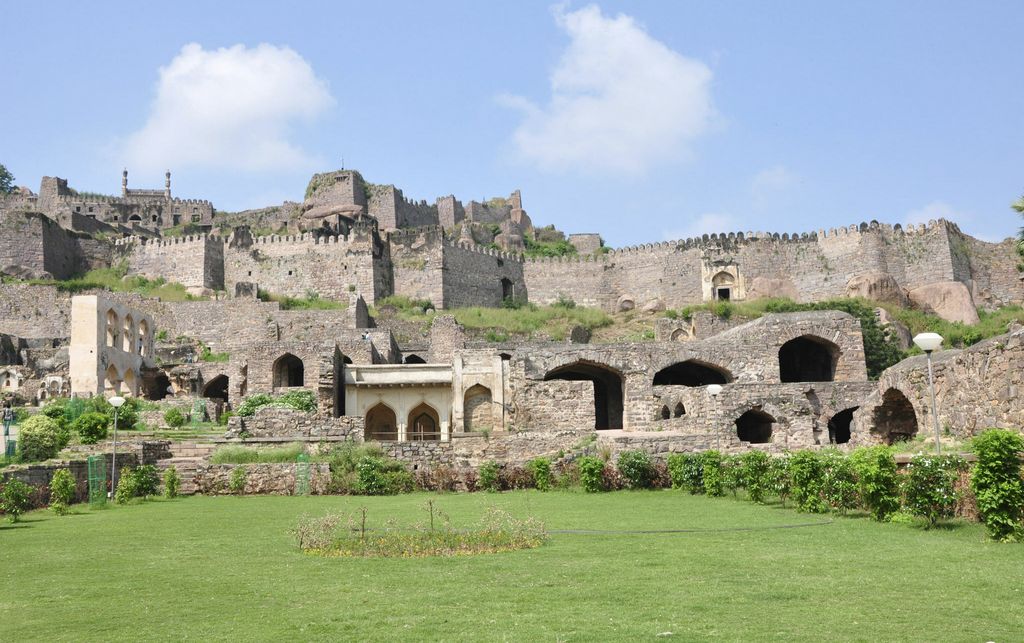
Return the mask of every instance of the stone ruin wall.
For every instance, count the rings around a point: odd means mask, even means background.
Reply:
[[[49,276],[55,279],[68,279],[94,268],[109,266],[113,257],[110,244],[83,233],[78,233],[61,227],[51,219],[38,213],[10,212],[0,216],[0,270],[17,267],[26,275]]]
[[[181,237],[170,237],[160,240],[149,240],[133,237],[115,242],[121,254],[127,258],[130,273],[144,276],[150,279],[162,278],[170,282],[177,282],[189,288],[220,290],[225,289],[224,258],[224,241],[220,236],[197,235]]]

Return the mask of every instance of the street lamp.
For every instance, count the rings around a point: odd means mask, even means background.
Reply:
[[[712,417],[713,423],[717,418],[717,395],[721,392],[723,387],[718,384],[711,384],[706,387],[707,392],[711,395],[713,404],[712,405],[713,412]],[[716,426],[714,430],[716,438],[716,450],[720,450],[720,431]]]
[[[118,417],[118,410],[125,402],[125,398],[118,396],[113,396],[108,401],[114,409],[114,427],[112,457],[111,478],[111,489],[108,493],[108,497],[112,497],[116,489],[116,455],[117,439]]]
[[[937,454],[941,456],[940,433],[939,422],[934,387],[931,354],[941,346],[943,339],[939,334],[930,332],[917,334],[913,339],[914,343],[922,350],[926,353],[927,358],[929,387],[934,424],[936,448]]]

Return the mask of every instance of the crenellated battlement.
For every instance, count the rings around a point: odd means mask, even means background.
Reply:
[[[166,199],[162,197],[145,195],[114,196],[100,195],[78,195],[62,194],[54,197],[57,202],[65,204],[101,204],[130,206],[148,202],[161,201],[174,205],[212,207],[211,201],[203,199],[184,199],[178,198]]]
[[[503,251],[499,249],[490,248],[464,241],[451,241],[444,237],[442,244],[448,247],[456,248],[483,255],[499,258],[504,260],[520,262],[524,262],[524,256],[519,253]]]

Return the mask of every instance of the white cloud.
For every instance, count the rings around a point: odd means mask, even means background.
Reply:
[[[723,213],[705,213],[692,220],[686,225],[680,228],[664,231],[663,236],[664,240],[679,240],[697,237],[707,234],[737,232],[741,231],[741,222],[731,214]]]
[[[502,103],[522,111],[525,117],[512,136],[517,152],[525,160],[548,170],[573,170],[641,174],[654,164],[686,155],[689,143],[709,129],[715,116],[710,87],[713,72],[702,62],[683,56],[651,37],[628,15],[605,17],[596,5],[566,13],[561,7],[555,9],[556,23],[570,36],[570,42],[550,77],[551,101],[543,108],[520,96],[502,96]]]
[[[773,192],[783,191],[793,186],[797,183],[799,177],[787,168],[781,165],[777,165],[758,172],[754,177],[752,181],[751,187],[755,195],[766,195]]]
[[[288,140],[289,128],[294,122],[313,119],[334,104],[325,82],[317,78],[309,64],[291,48],[264,44],[249,49],[242,45],[205,51],[198,43],[186,44],[168,65],[160,69],[156,95],[146,124],[128,137],[121,147],[122,158],[129,167],[143,172],[194,167],[250,171],[297,169],[316,163],[303,150]]]

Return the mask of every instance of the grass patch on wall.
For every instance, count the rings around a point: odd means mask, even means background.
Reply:
[[[190,295],[184,285],[161,278],[151,279],[137,275],[128,276],[128,267],[123,263],[113,267],[94,269],[74,278],[66,280],[30,280],[19,282],[31,285],[43,285],[54,286],[60,291],[75,294],[91,290],[102,289],[114,292],[135,293],[148,298],[159,298],[164,301],[173,302],[207,300],[208,297]]]
[[[255,448],[236,445],[228,445],[220,447],[211,455],[210,460],[211,464],[239,464],[262,463],[295,463],[298,456],[305,453],[305,446],[300,443],[294,443],[278,447]]]
[[[965,348],[986,339],[1006,333],[1007,325],[1014,321],[1024,323],[1024,308],[1016,305],[1003,307],[993,311],[978,310],[980,322],[971,326],[958,322],[950,322],[933,315],[917,310],[907,309],[889,304],[879,304],[893,317],[907,326],[914,335],[923,332],[936,332],[944,338],[943,345],[948,348]],[[914,347],[910,353],[916,354],[921,351]]]
[[[345,310],[348,306],[347,302],[321,298],[318,293],[312,291],[308,292],[305,297],[291,297],[272,293],[258,289],[257,298],[265,302],[279,302],[281,310]]]

